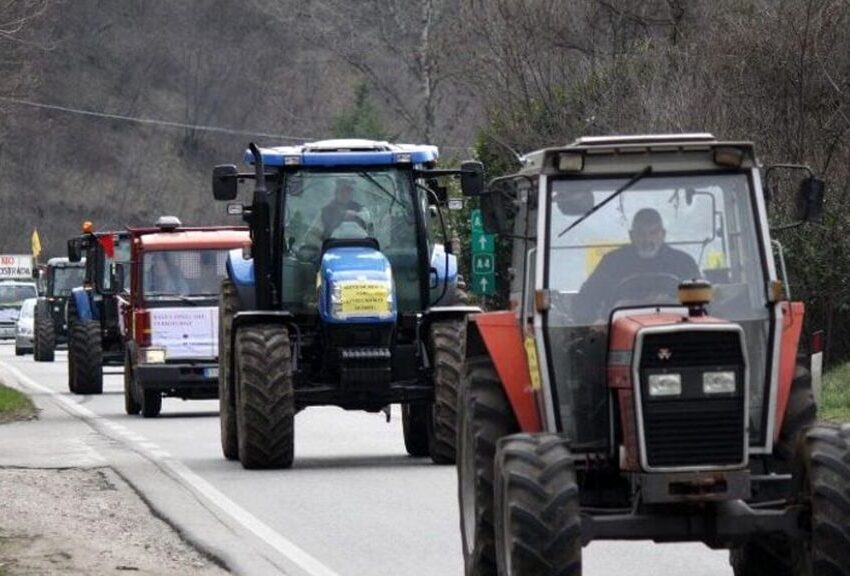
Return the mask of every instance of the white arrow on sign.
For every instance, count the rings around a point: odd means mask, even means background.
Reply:
[[[479,243],[482,251],[486,248],[487,244],[486,238],[482,235],[479,239]]]
[[[480,282],[481,288],[481,292],[486,292],[487,288],[488,282],[486,277],[481,277]]]

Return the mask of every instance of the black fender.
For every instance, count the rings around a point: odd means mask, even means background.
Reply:
[[[419,339],[427,346],[430,340],[429,336],[431,324],[438,321],[447,320],[464,320],[470,315],[484,312],[479,306],[460,305],[455,306],[442,306],[430,307],[424,312],[420,326]]]

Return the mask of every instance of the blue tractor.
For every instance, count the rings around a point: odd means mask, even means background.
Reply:
[[[457,262],[449,247],[435,241],[445,228],[440,207],[446,202],[446,188],[438,185],[440,177],[459,176],[465,193],[472,194],[483,186],[483,165],[466,161],[459,170],[436,169],[438,149],[427,145],[399,145],[363,140],[335,140],[261,150],[251,143],[245,161],[254,165],[253,172],[239,173],[234,165],[217,166],[213,173],[213,190],[216,200],[235,200],[238,181],[254,179],[253,197],[249,204],[228,204],[228,214],[241,214],[251,228],[251,250],[231,250],[221,291],[219,325],[221,447],[226,458],[239,459],[245,468],[286,468],[292,465],[294,453],[294,414],[308,406],[335,405],[344,409],[377,412],[394,403],[401,404],[405,446],[412,456],[429,456],[437,463],[454,463],[457,392],[463,368],[467,315],[480,310],[459,304]]]
[[[90,221],[83,224],[83,234],[68,241],[68,257],[71,262],[85,261],[85,278],[83,285],[73,289],[67,306],[68,346],[68,382],[70,392],[77,394],[101,394],[103,387],[103,365],[124,365],[124,341],[122,336],[120,307],[122,291],[128,284],[126,275],[129,271],[130,249],[130,237],[128,232],[93,232]]]

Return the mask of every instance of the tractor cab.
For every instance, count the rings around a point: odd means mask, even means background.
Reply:
[[[453,461],[454,401],[433,413],[435,394],[434,332],[443,322],[465,326],[465,314],[478,309],[458,306],[457,259],[440,239],[447,237],[440,208],[446,200],[445,188],[432,185],[443,176],[460,176],[468,192],[481,185],[481,164],[468,162],[458,170],[437,169],[438,149],[429,145],[403,145],[365,140],[330,140],[299,145],[260,149],[252,144],[244,159],[254,165],[254,173],[238,173],[235,166],[218,166],[213,173],[213,195],[220,200],[235,200],[238,180],[254,179],[255,185],[251,204],[229,204],[228,213],[241,214],[251,227],[251,252],[230,252],[228,282],[221,290],[233,293],[232,315],[221,321],[235,330],[223,346],[237,347],[238,331],[250,332],[252,325],[285,332],[291,343],[292,368],[288,368],[294,390],[292,411],[313,405],[332,405],[376,412],[393,403],[402,403],[408,451],[420,455],[431,453],[433,459]],[[226,457],[235,457],[236,429],[226,427],[228,411],[236,408],[233,389],[222,389],[223,446]],[[291,453],[271,457],[270,453],[242,458],[246,466],[290,466]],[[440,442],[433,442],[432,418],[443,419]],[[256,444],[281,443],[267,437],[256,439]],[[239,352],[230,358],[237,365]]]
[[[778,504],[793,499],[791,457],[804,424],[815,423],[809,357],[799,354],[804,304],[789,299],[781,245],[770,237],[762,171],[750,142],[722,142],[707,134],[686,135],[582,138],[568,146],[531,152],[517,173],[493,181],[480,201],[486,229],[513,235],[511,299],[514,311],[473,315],[467,345],[468,382],[461,405],[459,472],[464,548],[469,566],[478,566],[488,522],[496,524],[497,546],[506,547],[508,573],[561,573],[532,570],[519,555],[526,521],[517,516],[483,519],[480,502],[495,502],[496,510],[519,506],[523,457],[538,457],[554,444],[546,465],[565,466],[559,489],[574,493],[558,522],[580,522],[581,530],[561,544],[572,559],[592,539],[654,539],[660,541],[702,541],[712,546],[733,548],[743,567],[759,561],[752,550],[771,541],[756,539],[756,533],[773,532],[784,538],[802,537],[795,523],[804,521],[799,509]],[[824,185],[804,167],[790,167],[809,172],[800,182],[797,200],[799,222],[818,218]],[[495,491],[481,483],[488,462],[497,478]],[[482,430],[497,436],[482,444]],[[699,524],[709,509],[712,520]]]

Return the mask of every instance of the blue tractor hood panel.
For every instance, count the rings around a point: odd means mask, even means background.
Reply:
[[[259,149],[265,166],[273,167],[294,166],[332,167],[337,166],[417,165],[436,162],[439,156],[438,147],[429,145],[393,144],[386,142],[350,139],[320,141],[294,146],[285,146]],[[250,150],[246,150],[244,158],[246,163],[253,164],[254,160]]]
[[[227,260],[227,275],[236,286],[254,286],[254,264],[252,258],[247,259],[243,257],[243,250],[240,248],[231,250],[230,249]]]
[[[92,305],[92,293],[84,287],[76,287],[71,290],[71,297],[74,301],[77,316],[74,320],[88,321],[93,320],[99,320],[99,312],[97,307]]]
[[[331,248],[323,253],[319,274],[319,312],[323,321],[332,324],[358,324],[395,323],[397,316],[397,304],[390,262],[381,252],[369,247],[344,246]]]

